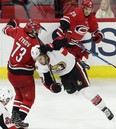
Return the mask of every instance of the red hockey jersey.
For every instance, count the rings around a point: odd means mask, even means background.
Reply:
[[[98,29],[98,25],[97,20],[92,12],[87,18],[86,16],[85,18],[84,13],[82,8],[75,8],[75,10],[73,12],[69,13],[61,18],[61,22],[62,20],[68,22],[70,24],[70,28],[66,28],[69,29],[72,31],[71,38],[72,38],[78,41],[82,40],[82,39],[87,32],[93,32],[97,30]]]
[[[32,72],[34,69],[34,65],[35,63],[31,56],[31,53],[30,52],[32,47],[38,44],[36,39],[34,38],[29,37],[25,32],[23,28],[19,27],[14,28],[11,26],[6,26],[3,31],[4,33],[5,34],[12,37],[13,39],[14,37],[14,42],[13,46],[9,59],[9,68],[14,70],[18,70],[18,69]]]

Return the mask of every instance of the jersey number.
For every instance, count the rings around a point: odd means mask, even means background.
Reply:
[[[17,57],[16,55],[16,61],[19,62],[21,61],[26,52],[26,50],[23,46],[22,48],[21,46],[17,41],[16,43],[17,47],[16,48],[11,55],[12,58],[19,49],[21,51]]]
[[[10,118],[8,116],[7,118],[6,116],[5,121],[6,126],[7,124],[11,124],[12,122]]]

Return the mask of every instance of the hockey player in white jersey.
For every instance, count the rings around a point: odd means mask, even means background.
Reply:
[[[0,87],[0,127],[3,129],[17,129],[14,125],[13,123],[12,125],[12,122],[10,118],[10,115],[8,111],[5,106],[7,105],[9,101],[11,101],[13,97],[13,93],[12,90],[6,87],[2,87],[1,89]]]
[[[75,57],[71,54],[69,53],[67,49],[62,47],[60,50],[54,50],[46,51],[46,55],[44,55],[45,53],[45,51],[42,52],[42,50],[43,46],[42,47],[38,45],[37,45],[33,47],[31,51],[31,54],[34,60],[36,60],[36,69],[42,81],[44,86],[54,93],[57,93],[61,91],[62,89],[62,87],[60,83],[58,83],[54,82],[50,73],[50,69],[51,69],[54,74],[60,76],[61,80],[62,83],[64,88],[67,93],[72,94],[77,91],[81,92],[83,96],[89,100],[104,113],[109,120],[113,120],[114,119],[114,115],[106,105],[102,98],[99,94],[92,91],[88,78],[84,70],[81,65],[77,62],[76,63]],[[49,70],[49,68],[47,63],[49,63],[50,68]],[[47,62],[46,60],[47,58]],[[50,52],[51,51],[53,52]]]

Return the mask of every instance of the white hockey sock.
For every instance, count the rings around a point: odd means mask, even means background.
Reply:
[[[91,87],[86,87],[88,88],[85,88],[80,91],[83,96],[87,99],[89,100],[97,107],[101,110],[105,107],[106,107],[106,105],[101,96],[94,91],[93,91]]]
[[[114,119],[114,115],[113,114],[110,110],[108,107],[107,109],[107,107],[101,96],[97,94],[97,93],[93,91],[91,87],[86,87],[88,88],[85,88],[80,91],[82,95],[93,103],[93,106],[94,104],[97,108],[98,106],[98,110],[99,109],[104,112],[104,113],[109,120],[113,120]]]

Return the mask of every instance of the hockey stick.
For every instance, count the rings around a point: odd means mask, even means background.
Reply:
[[[82,45],[78,43],[76,43],[74,44],[86,51],[90,54],[91,54],[96,57],[100,59],[109,65],[114,66],[112,67],[116,68],[116,66],[104,59],[96,54],[90,50],[89,50]]]
[[[24,3],[20,0],[12,0],[12,3],[17,4],[23,6],[23,8],[24,8],[28,19],[32,26],[33,32],[36,39],[39,45],[41,46],[41,42],[43,45],[44,43],[39,39],[38,34],[35,29],[33,23],[32,19],[31,18],[27,8]],[[45,54],[45,57],[48,67],[50,71],[50,73],[54,82],[55,84],[56,82],[56,80],[52,71],[48,62],[47,56]]]

